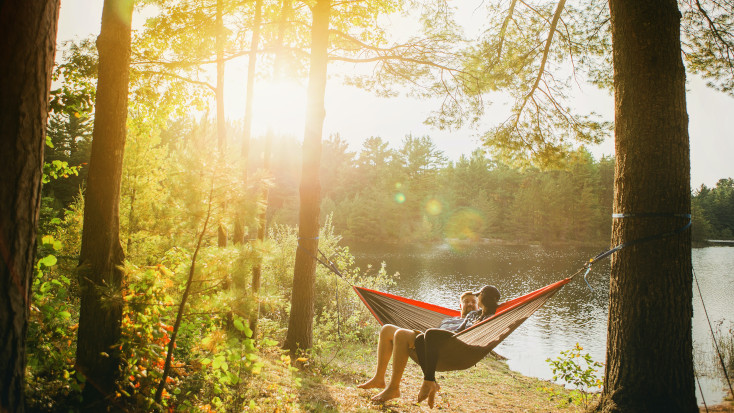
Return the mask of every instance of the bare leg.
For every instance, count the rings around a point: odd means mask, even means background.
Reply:
[[[394,339],[393,354],[392,352],[393,361],[392,374],[389,383],[385,389],[371,399],[376,402],[384,402],[388,400],[396,398],[400,396],[400,392],[399,388],[403,373],[408,361],[410,348],[413,348],[417,333],[413,331],[405,329],[400,329],[395,332]]]
[[[389,361],[393,351],[393,343],[395,334],[400,328],[390,324],[386,324],[381,329],[378,341],[377,360],[377,365],[375,374],[371,379],[364,383],[357,386],[357,387],[365,389],[376,388],[385,388],[385,375]]]

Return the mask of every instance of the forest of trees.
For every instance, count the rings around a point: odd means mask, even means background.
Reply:
[[[353,151],[341,136],[335,135],[323,142],[323,156],[330,161],[321,165],[322,194],[321,223],[332,213],[334,229],[347,241],[391,243],[456,241],[592,245],[601,246],[608,244],[610,236],[613,192],[614,158],[594,159],[587,150],[579,149],[567,158],[565,167],[551,170],[513,168],[489,158],[485,151],[478,149],[456,161],[449,161],[428,137],[405,136],[399,149],[390,147],[386,141],[378,137],[367,138],[357,152]],[[272,224],[297,225],[300,143],[293,137],[282,136],[274,139],[275,150],[271,159],[272,187],[269,194],[268,218]],[[709,239],[733,239],[734,184],[731,178],[722,179],[711,189],[703,185],[693,192],[693,239],[700,242]],[[47,159],[82,165],[89,159],[89,131],[84,129],[82,121],[74,115],[67,117],[66,130],[76,127],[80,138],[73,143],[80,149],[68,148],[67,135],[54,132],[62,125],[54,122],[49,134],[54,147],[47,147]],[[154,210],[135,209],[134,190],[123,193],[122,216],[135,221],[123,222],[128,253],[136,253],[136,241],[158,237]],[[183,121],[161,132],[171,146],[158,148],[161,157],[155,173],[160,175],[161,182],[173,179],[164,167],[181,147],[177,140],[186,142],[206,140],[198,131],[213,130],[212,125],[202,124],[195,127],[192,119],[188,133]],[[53,181],[45,186],[44,214],[57,215],[72,203],[74,194],[79,194],[86,171],[83,165],[76,175]],[[265,141],[258,137],[251,142],[252,153],[261,153]],[[262,165],[253,154],[249,163],[254,176]],[[151,178],[142,173],[137,179],[148,182]],[[149,226],[135,230],[138,223],[147,222]],[[225,216],[223,221],[230,226],[235,222]],[[254,236],[256,229],[250,228],[249,237]],[[229,126],[233,135],[237,130],[236,126]],[[135,176],[131,170],[125,176]]]
[[[42,411],[78,405],[83,410],[243,409],[253,403],[245,382],[260,373],[258,350],[283,342],[285,365],[305,350],[323,347],[343,316],[347,339],[363,341],[375,331],[355,297],[334,302],[324,268],[316,268],[317,247],[335,260],[348,281],[379,289],[392,281],[384,269],[357,269],[342,239],[375,242],[485,242],[618,245],[674,227],[681,214],[693,212],[695,239],[732,238],[733,179],[691,192],[684,68],[706,76],[713,87],[732,94],[732,44],[730,2],[594,1],[580,8],[557,1],[486,5],[487,32],[466,40],[445,3],[215,0],[201,1],[145,0],[136,4],[159,11],[140,30],[132,31],[133,1],[105,0],[99,38],[64,45],[52,72],[59,0],[3,3],[0,32],[8,41],[0,45],[0,131],[2,138],[0,200],[0,411],[17,412],[27,404]],[[624,249],[612,257],[607,365],[600,411],[694,411],[691,323],[691,232]],[[379,137],[366,138],[362,148],[349,148],[339,135],[323,141],[324,96],[332,62],[373,63],[371,74],[342,74],[346,82],[387,96],[404,87],[417,97],[442,97],[445,101],[427,121],[440,128],[479,123],[486,108],[483,100],[493,91],[507,91],[515,101],[508,119],[482,134],[484,148],[450,163],[428,137],[406,136],[396,149]],[[309,78],[303,144],[289,138],[252,139],[252,86],[257,76],[280,81],[286,66],[291,77]],[[594,159],[584,147],[608,136],[609,123],[571,109],[567,98],[577,69],[591,82],[615,90],[615,158]],[[224,78],[229,60],[248,56],[248,104],[242,125],[228,125],[224,117]],[[393,42],[381,16],[417,10],[420,29],[404,42]],[[613,221],[611,211],[630,215]]]

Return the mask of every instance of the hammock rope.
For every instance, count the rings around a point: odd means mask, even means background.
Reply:
[[[714,346],[716,351],[729,388],[731,394],[734,395],[734,390],[732,390],[732,386],[725,363],[716,338],[714,333],[710,319],[703,299],[700,287],[697,277],[694,270],[692,269],[693,274],[696,285],[698,292],[704,311],[705,316],[711,333]]]

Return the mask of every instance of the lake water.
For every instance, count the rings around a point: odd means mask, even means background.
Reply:
[[[351,245],[351,251],[362,269],[368,264],[379,267],[381,262],[386,262],[388,273],[400,272],[396,286],[390,287],[389,292],[451,308],[458,308],[458,297],[463,291],[476,289],[485,284],[493,284],[502,292],[502,301],[522,295],[573,274],[601,250],[585,248],[554,248],[531,246],[498,246],[452,247],[448,245],[397,247],[393,246]],[[546,359],[558,357],[561,351],[571,349],[577,342],[597,361],[604,361],[607,327],[609,272],[609,259],[594,265],[588,279],[594,291],[590,290],[580,277],[567,285],[494,350],[508,359],[509,367],[525,375],[548,379],[553,377]],[[724,327],[730,327],[734,319],[734,247],[708,247],[693,249],[693,265],[710,318],[713,323],[722,322]],[[697,290],[694,283],[694,311],[693,330],[695,363],[701,382],[706,403],[710,405],[721,402],[725,394],[723,373],[717,365],[711,335]],[[697,391],[698,401],[702,404],[701,394]]]

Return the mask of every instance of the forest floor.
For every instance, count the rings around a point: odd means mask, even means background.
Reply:
[[[382,404],[371,403],[370,398],[380,391],[373,389],[369,391],[355,387],[371,377],[376,359],[374,351],[363,347],[350,345],[322,353],[321,357],[303,362],[300,368],[293,367],[288,359],[275,349],[271,349],[260,355],[265,365],[259,375],[251,377],[246,384],[246,394],[239,395],[250,401],[246,411],[283,412],[426,412],[431,411],[426,402],[417,405],[415,399],[422,381],[422,374],[418,365],[409,361],[401,385],[401,397]],[[475,367],[464,371],[439,373],[437,379],[441,386],[434,408],[439,411],[458,412],[584,412],[584,405],[579,392],[571,391],[551,382],[524,376],[509,369],[506,362],[494,357],[487,357]],[[734,406],[730,404],[708,409],[713,412],[734,412]],[[588,403],[596,402],[595,398]]]

